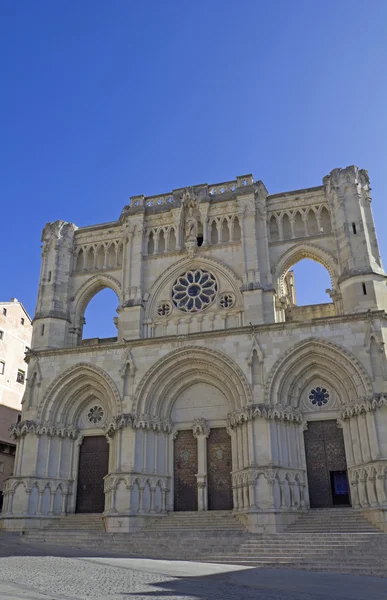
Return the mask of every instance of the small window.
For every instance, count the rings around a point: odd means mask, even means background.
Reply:
[[[21,384],[24,384],[25,380],[25,371],[19,369],[17,373],[17,376],[16,381]]]
[[[354,235],[355,234],[357,234],[357,230],[356,225],[355,223],[352,223],[352,227]]]
[[[22,317],[20,323],[21,321],[21,325],[24,325],[25,321],[24,317],[23,319]]]
[[[197,236],[197,244],[199,247],[202,246],[203,242],[203,236]]]
[[[3,308],[2,311],[3,316],[6,316],[7,314],[7,309],[5,308]]]
[[[44,334],[45,326],[46,325],[42,324],[41,329],[41,336],[45,335]]]
[[[48,282],[52,281],[51,280],[52,273],[51,270],[48,272]]]
[[[4,373],[5,367],[5,363],[4,361],[0,361],[0,375],[3,375]]]
[[[3,340],[4,336],[4,333],[1,329],[0,331],[0,340]]]
[[[363,294],[366,295],[367,295],[367,293],[366,284],[364,283],[362,283]]]
[[[3,473],[4,471],[4,463],[2,462],[0,462],[0,473]]]

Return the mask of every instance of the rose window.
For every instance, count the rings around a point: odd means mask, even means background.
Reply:
[[[172,311],[172,307],[170,303],[168,302],[160,302],[157,308],[157,312],[158,316],[168,316],[170,315]]]
[[[233,295],[229,293],[226,293],[221,296],[219,300],[219,305],[223,308],[225,309],[230,308],[234,305],[235,301],[235,299]]]
[[[328,392],[325,388],[317,387],[313,389],[312,389],[309,394],[309,399],[313,405],[320,407],[328,403],[329,398],[329,394]]]
[[[104,416],[104,409],[100,406],[97,405],[90,408],[87,414],[87,418],[90,423],[95,424],[100,423],[102,420]]]
[[[203,269],[199,269],[194,271],[189,271],[177,278],[172,288],[172,299],[176,307],[185,312],[197,312],[204,309],[214,301],[217,291],[217,283],[215,277],[209,272]]]

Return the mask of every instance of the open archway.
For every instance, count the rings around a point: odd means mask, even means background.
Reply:
[[[117,316],[117,308],[119,301],[115,292],[109,288],[105,288],[94,295],[89,302],[84,313],[84,323],[82,333],[82,339],[97,338],[111,338],[117,336],[117,328],[114,320]]]
[[[322,304],[332,302],[331,297],[327,292],[331,285],[331,278],[325,266],[315,260],[308,258],[303,258],[290,268],[285,275],[285,283],[287,287],[287,293],[290,297],[293,305],[300,306]]]
[[[121,303],[121,284],[113,277],[105,274],[93,277],[86,281],[76,293],[73,299],[73,322],[75,330],[78,332],[78,344],[83,340],[93,338],[113,338],[117,337],[117,329],[116,324],[117,310]]]
[[[331,254],[319,246],[308,244],[301,244],[287,251],[279,260],[275,268],[275,276],[278,299],[278,320],[293,321],[332,316],[339,312],[338,305],[332,302],[332,298],[335,294],[337,282],[337,262]]]

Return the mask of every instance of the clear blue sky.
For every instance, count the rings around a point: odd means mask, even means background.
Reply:
[[[115,220],[130,195],[159,193],[190,184],[223,181],[251,172],[265,183],[270,193],[317,185],[331,169],[356,164],[369,170],[373,189],[373,206],[383,257],[387,257],[386,227],[387,89],[387,2],[383,0],[343,0],[309,1],[213,0],[177,1],[94,0],[70,1],[30,0],[4,1],[0,3],[0,66],[1,78],[0,113],[1,273],[0,300],[18,297],[30,313],[34,312],[40,265],[40,235],[45,222],[63,219],[82,225]],[[303,278],[300,292],[313,289],[320,283]]]

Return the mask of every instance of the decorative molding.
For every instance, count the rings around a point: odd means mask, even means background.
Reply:
[[[207,373],[206,369],[210,369],[213,378],[216,374],[228,389],[229,397],[229,403],[238,405],[241,401],[247,404],[252,403],[252,390],[245,375],[237,364],[228,356],[212,348],[190,345],[167,353],[150,367],[138,385],[132,411],[143,410],[148,411],[151,405],[153,411],[160,411],[160,406],[164,401],[167,394],[169,402],[173,399],[171,395],[171,387],[174,381],[174,373],[178,380],[179,385],[183,383],[181,369],[185,369],[184,376],[188,380],[193,378],[199,381],[205,379]],[[194,369],[194,365],[200,365],[200,372],[196,375]]]
[[[143,429],[152,430],[156,432],[169,433],[172,431],[172,424],[170,420],[166,419],[162,419],[158,417],[145,414],[137,415],[130,413],[122,413],[122,414],[115,416],[105,430],[105,434],[109,437],[113,437],[117,431],[129,427],[133,429]]]
[[[195,418],[193,423],[193,427],[192,428],[194,437],[197,438],[200,436],[205,436],[207,439],[210,433],[210,428],[207,422],[204,418]]]
[[[302,416],[301,412],[295,410],[288,406],[283,406],[279,405],[273,406],[261,404],[246,405],[243,409],[228,414],[228,425],[232,428],[237,427],[248,421],[252,421],[256,419],[260,419],[284,421],[296,423],[302,423]]]
[[[85,379],[89,376],[91,378],[99,378],[103,380],[111,393],[112,407],[112,411],[118,414],[121,412],[121,398],[113,379],[104,370],[94,365],[87,363],[79,363],[69,368],[58,376],[48,387],[40,404],[38,411],[38,420],[41,422],[45,421],[49,406],[57,400],[58,396],[62,396],[61,392],[66,395],[64,388],[66,380],[71,381],[78,373],[83,372]]]
[[[32,420],[26,420],[19,423],[11,425],[9,429],[11,436],[15,439],[22,437],[28,434],[34,434],[38,436],[46,435],[49,437],[57,437],[75,439],[77,438],[80,432],[78,428],[60,426],[49,423],[38,423]]]
[[[375,394],[372,399],[363,399],[359,398],[354,404],[347,405],[342,407],[341,414],[341,419],[345,420],[358,415],[376,411],[376,410],[387,406],[387,394]]]
[[[327,357],[331,352],[331,358],[342,368],[349,379],[353,380],[354,374],[347,371],[353,370],[356,374],[358,378],[358,384],[364,389],[364,397],[373,397],[373,388],[371,380],[366,370],[357,358],[345,348],[325,339],[310,337],[294,345],[281,355],[272,368],[267,381],[265,397],[267,404],[275,404],[272,400],[272,396],[276,396],[274,388],[277,381],[284,382],[284,374],[289,372],[298,360],[305,360],[303,353],[307,352],[309,357],[315,351],[319,351],[322,356]]]
[[[326,326],[344,323],[364,321],[367,315],[365,312],[346,315],[341,315],[311,319],[306,322],[302,321],[298,322],[283,322],[269,323],[253,326],[260,333],[267,332],[299,330],[306,329],[310,330],[311,326],[324,328]],[[101,344],[94,346],[75,346],[60,348],[50,348],[33,351],[41,357],[71,354],[82,354],[113,349],[126,349],[127,343],[119,341],[111,343]],[[251,327],[247,325],[232,328],[188,333],[183,336],[191,341],[240,336],[251,335]],[[129,341],[132,349],[138,346],[155,346],[159,347],[163,343],[174,343],[176,340],[176,335],[159,336],[156,338],[137,338]],[[374,312],[375,317],[383,321],[387,321],[387,313],[383,310]],[[31,353],[27,352],[25,357],[29,357]]]

